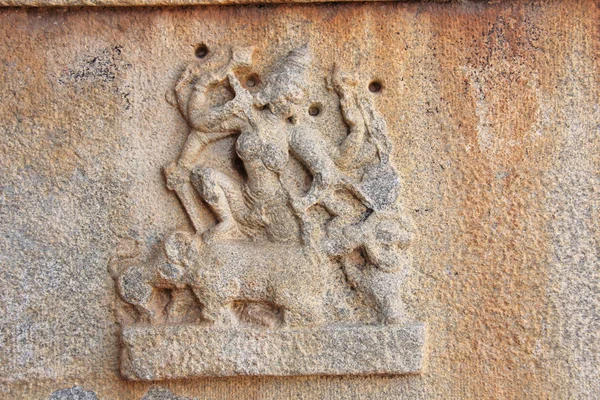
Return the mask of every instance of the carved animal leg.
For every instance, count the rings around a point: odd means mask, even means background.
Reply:
[[[401,322],[406,319],[405,305],[401,298],[402,276],[402,272],[384,272],[376,270],[372,270],[369,279],[370,286],[370,291],[379,309],[381,319],[384,324],[396,324]]]
[[[288,326],[298,327],[300,326],[304,327],[317,326],[323,325],[325,321],[323,314],[322,304],[310,306],[302,309],[289,309],[287,313],[284,317],[285,321]]]
[[[209,168],[201,167],[196,167],[192,172],[191,179],[192,183],[205,202],[207,203],[215,215],[218,221],[216,225],[204,233],[203,236],[206,241],[214,240],[219,238],[242,237],[234,215],[234,210],[241,202],[237,199],[242,196],[239,185],[226,175],[222,173]]]
[[[181,289],[173,289],[171,292],[171,299],[168,306],[167,315],[167,321],[172,323],[175,322],[179,322],[185,319],[186,313],[189,307],[189,299],[187,295],[189,291],[185,288]]]
[[[208,291],[204,288],[192,287],[192,291],[197,299],[202,305],[202,315],[206,320],[216,326],[222,327],[225,326],[232,326],[237,323],[234,314],[225,297],[216,295]]]
[[[233,326],[237,324],[235,317],[232,310],[227,304],[219,302],[214,303],[208,302],[203,309],[203,314],[206,319],[213,323],[214,326],[219,327],[229,327]]]
[[[401,290],[407,274],[407,269],[405,265],[393,272],[387,272],[371,265],[367,266],[364,270],[360,270],[350,263],[344,263],[344,269],[349,279],[359,292],[363,294],[372,301],[379,315],[380,321],[386,324],[396,324],[402,322],[407,318],[404,304],[401,297]]]
[[[313,290],[311,294],[296,292],[291,296],[285,296],[289,299],[281,301],[284,305],[284,320],[286,325],[296,327],[303,326],[316,326],[324,324],[325,320],[324,313],[324,305],[319,299],[321,296]]]
[[[154,324],[158,322],[156,316],[156,312],[150,308],[145,304],[137,304],[133,306],[139,314],[137,323],[148,324]]]

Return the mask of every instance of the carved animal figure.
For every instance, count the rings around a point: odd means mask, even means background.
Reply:
[[[180,235],[171,235],[165,242],[164,249],[149,260],[143,260],[138,244],[132,240],[121,245],[116,255],[109,263],[109,272],[115,281],[121,299],[135,308],[139,315],[138,322],[154,324],[158,322],[158,312],[160,307],[157,296],[160,289],[172,289],[173,293],[169,310],[172,315],[178,305],[178,294],[185,289],[188,284],[187,277],[180,265],[184,257],[180,252],[182,244]]]
[[[140,314],[140,322],[156,323],[156,309],[154,305],[156,290],[166,288],[180,290],[189,285],[201,304],[203,316],[217,326],[230,326],[236,323],[232,307],[235,302],[245,301],[269,303],[283,310],[284,324],[290,326],[310,326],[324,323],[324,300],[326,287],[323,283],[330,268],[318,260],[307,249],[300,246],[232,240],[208,245],[198,236],[176,231],[165,242],[165,250],[147,263],[135,262],[117,272],[115,267],[112,272],[122,299],[136,308]]]
[[[111,271],[123,300],[137,308],[142,322],[162,322],[166,301],[160,292],[169,289],[167,321],[174,322],[184,296],[201,304],[203,317],[218,326],[234,325],[242,314],[252,317],[272,308],[288,327],[323,324],[325,293],[334,280],[327,276],[341,263],[347,282],[364,298],[370,300],[383,323],[397,323],[405,316],[400,293],[410,262],[407,250],[412,237],[410,220],[397,203],[401,181],[390,160],[392,148],[384,118],[376,111],[372,94],[367,93],[358,78],[335,67],[326,84],[339,97],[339,110],[347,129],[341,143],[327,147],[316,125],[310,122],[309,83],[311,60],[309,46],[300,46],[280,60],[261,80],[259,88],[249,89],[253,48],[232,48],[228,59],[222,67],[215,69],[202,62],[191,63],[181,76],[171,97],[189,126],[190,132],[177,160],[164,168],[167,187],[177,193],[195,228],[195,235],[177,232],[169,236],[160,252],[146,263],[134,255],[115,262]],[[200,164],[201,155],[209,143],[235,134],[235,150],[245,173],[230,177],[218,167]],[[310,176],[308,188],[290,181],[292,159],[302,165]],[[218,222],[208,229],[201,209],[207,205]],[[229,95],[221,95],[224,87]]]
[[[190,244],[191,251],[199,251],[194,262],[186,266],[190,274],[192,289],[203,306],[203,315],[216,325],[227,326],[235,323],[231,307],[234,301],[254,301],[267,302],[283,309],[284,324],[288,326],[302,326],[319,325],[324,323],[324,299],[327,286],[323,284],[326,280],[330,267],[316,258],[308,249],[297,244],[254,243],[246,240],[234,240],[219,242],[212,242],[208,246],[196,235]]]
[[[325,249],[330,256],[340,257],[347,280],[373,307],[377,311],[380,322],[388,324],[399,323],[406,317],[401,295],[411,261],[411,257],[406,251],[412,239],[413,229],[411,221],[400,212],[379,213],[374,212],[362,222],[337,228],[333,227],[329,229],[328,239],[325,245]]]

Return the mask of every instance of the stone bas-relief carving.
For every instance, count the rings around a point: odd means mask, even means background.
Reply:
[[[164,168],[167,186],[179,197],[195,231],[177,231],[168,236],[156,254],[147,257],[134,241],[123,242],[110,266],[122,303],[118,311],[123,327],[122,375],[130,379],[152,380],[210,375],[264,375],[405,373],[420,371],[424,326],[408,320],[401,298],[404,278],[410,265],[409,246],[413,235],[411,224],[398,203],[399,179],[390,161],[391,146],[384,119],[376,110],[367,83],[335,66],[316,81],[310,73],[311,55],[307,44],[285,54],[263,77],[254,73],[253,48],[230,48],[221,62],[205,48],[199,48],[201,60],[192,63],[184,70],[168,100],[179,109],[190,130],[178,159]],[[346,128],[338,141],[330,143],[311,121],[321,112],[322,105],[311,103],[311,89],[321,84],[338,100],[334,107]],[[230,143],[230,153],[212,153],[212,161],[227,157],[233,168],[209,166],[201,160],[221,142]],[[214,216],[215,222],[207,227],[206,208]],[[370,88],[381,89],[377,81]]]

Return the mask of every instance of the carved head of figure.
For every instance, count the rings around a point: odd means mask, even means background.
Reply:
[[[301,105],[308,96],[306,73],[310,63],[311,58],[307,43],[306,44],[293,50],[284,58],[278,63],[273,71],[266,80],[264,89],[257,95],[256,100],[259,107],[268,107],[272,113],[287,119],[295,116],[297,106]]]

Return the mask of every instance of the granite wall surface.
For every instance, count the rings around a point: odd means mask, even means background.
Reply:
[[[375,3],[143,8],[1,8],[0,18],[0,398],[153,399],[180,396],[199,399],[368,398],[592,398],[600,392],[600,322],[599,202],[600,124],[599,93],[600,4],[593,0],[457,3]],[[386,120],[394,145],[393,161],[402,181],[400,197],[415,223],[413,262],[404,296],[411,317],[427,324],[425,367],[421,374],[403,376],[210,378],[159,382],[160,388],[124,381],[119,374],[119,328],[115,314],[115,288],[106,265],[122,237],[132,237],[153,249],[169,231],[190,225],[176,197],[166,189],[161,168],[177,157],[188,127],[165,97],[201,42],[211,51],[231,45],[255,47],[263,64],[306,42],[314,53],[312,74],[330,70],[333,62],[354,70],[366,83],[378,79],[383,87],[373,98]],[[334,118],[338,106],[323,94],[319,125],[327,127],[340,123]]]

